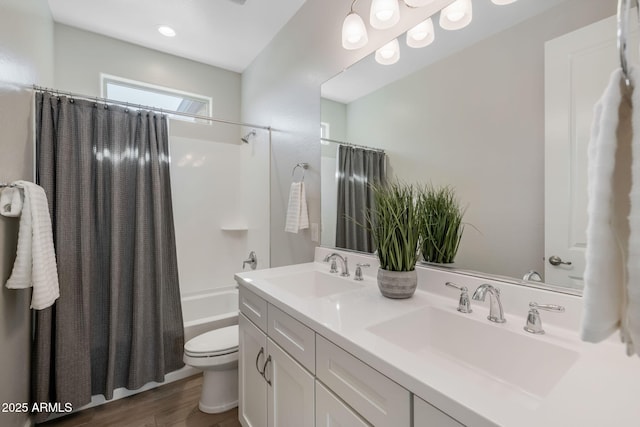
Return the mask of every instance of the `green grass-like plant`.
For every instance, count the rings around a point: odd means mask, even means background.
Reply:
[[[418,207],[420,222],[421,253],[425,261],[437,263],[452,263],[457,253],[464,229],[463,219],[464,211],[460,206],[455,194],[454,189],[448,186],[438,187],[429,185],[419,189],[418,196]]]
[[[377,255],[380,262],[380,268],[390,271],[413,271],[417,262],[420,236],[420,219],[418,215],[417,196],[417,189],[412,185],[396,182],[385,184],[376,184],[370,185],[374,195],[375,206],[365,212],[366,226],[371,232],[374,243],[377,248]]]

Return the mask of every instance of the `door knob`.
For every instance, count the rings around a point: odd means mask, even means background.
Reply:
[[[571,265],[573,264],[569,261],[561,261],[563,260],[559,257],[554,255],[550,257],[549,258],[549,263],[553,265],[553,266],[564,265]]]

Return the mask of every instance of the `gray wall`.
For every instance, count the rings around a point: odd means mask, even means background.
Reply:
[[[342,21],[349,11],[349,3],[342,0],[307,0],[303,6],[244,72],[242,76],[242,117],[244,121],[273,125],[271,157],[271,267],[311,261],[316,243],[312,241],[309,230],[294,234],[284,232],[285,216],[292,169],[298,162],[308,162],[310,166],[305,179],[310,219],[311,223],[320,223],[320,146],[318,137],[320,118],[320,87],[323,82],[384,44],[384,42],[398,36],[448,3],[448,0],[438,0],[428,7],[417,9],[412,14],[402,13],[400,23],[391,30],[369,32],[369,45],[357,51],[347,51],[341,47],[341,31]],[[366,5],[357,5],[356,10],[366,17]]]
[[[53,24],[47,3],[43,1],[1,0],[0,9],[0,181],[5,182],[20,179],[33,180],[33,139],[32,128],[33,118],[31,114],[32,95],[15,84],[33,84],[51,85],[53,81]],[[31,329],[30,290],[7,290],[3,285],[10,274],[15,256],[17,237],[18,219],[0,217],[0,402],[28,402],[30,386],[30,333]],[[24,426],[29,420],[27,413],[0,413],[0,425],[10,427]]]
[[[100,72],[116,76],[212,97],[213,101],[213,117],[235,121],[240,118],[240,74],[121,41],[61,24],[55,24],[55,85],[57,89],[75,92],[82,94],[100,96]]]
[[[483,41],[349,104],[347,108],[347,140],[385,149],[389,156],[391,169],[402,181],[452,185],[456,188],[463,205],[468,205],[465,220],[480,230],[467,226],[456,262],[460,267],[519,278],[530,269],[544,270],[544,42],[614,14],[615,3],[596,0],[572,0]]]

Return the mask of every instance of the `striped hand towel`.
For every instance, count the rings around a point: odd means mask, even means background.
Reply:
[[[33,183],[25,181],[18,181],[14,183],[24,191],[24,199],[19,227],[17,253],[11,276],[6,283],[7,288],[16,289],[33,288],[31,308],[39,310],[51,306],[59,296],[59,287],[56,260],[53,242],[52,226],[45,192],[41,187]]]
[[[309,227],[308,213],[305,190],[303,182],[295,182],[291,184],[289,196],[289,200],[287,212],[285,230],[286,232],[297,233],[301,230]]]

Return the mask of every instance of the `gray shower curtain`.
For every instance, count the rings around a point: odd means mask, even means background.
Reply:
[[[169,171],[168,135],[166,117],[145,111],[131,111],[119,107],[36,92],[36,133],[37,181],[46,191],[52,220],[60,286],[60,297],[51,308],[36,312],[32,378],[34,388],[32,397],[35,402],[54,402],[71,403],[75,409],[89,402],[91,395],[101,394],[110,400],[116,387],[135,389],[151,381],[163,381],[165,374],[183,366],[183,325],[179,291]]]
[[[338,149],[337,193],[336,247],[372,253],[375,248],[370,232],[358,224],[366,224],[365,215],[365,209],[373,207],[374,199],[373,194],[370,188],[370,184],[383,182],[386,178],[386,160],[384,152],[371,150],[354,146],[340,145]]]

